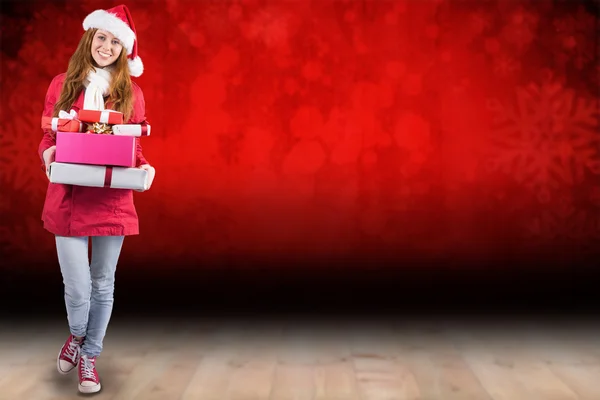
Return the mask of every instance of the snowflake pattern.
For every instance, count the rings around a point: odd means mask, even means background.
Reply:
[[[491,27],[493,23],[492,22],[493,18],[491,13],[482,11],[482,10],[471,12],[468,21],[469,25],[474,35],[479,35],[483,33],[488,31]]]
[[[573,208],[566,213],[558,209],[545,209],[541,211],[527,222],[524,232],[524,236],[531,240],[533,244],[546,243],[554,243],[563,245],[573,243],[584,246],[588,244],[600,244],[600,215],[596,212],[589,212],[585,210]]]
[[[538,85],[533,83],[526,87],[516,88],[516,104],[508,106],[496,100],[489,100],[489,108],[495,115],[494,126],[491,132],[494,149],[488,164],[489,170],[500,170],[513,176],[518,182],[535,191],[540,202],[547,202],[552,191],[564,185],[572,186],[583,181],[586,173],[600,174],[600,160],[598,122],[597,100],[577,97],[575,92],[551,81]]]
[[[494,72],[498,77],[504,78],[512,76],[521,69],[521,64],[518,60],[511,56],[507,54],[500,54],[494,58]]]
[[[509,14],[502,30],[502,35],[505,41],[515,47],[517,52],[525,51],[534,41],[537,35],[536,31],[538,27],[539,17],[537,13],[528,11],[519,6],[516,10]]]
[[[555,37],[557,50],[555,54],[556,60],[561,63],[565,63],[572,61],[576,69],[580,70],[591,63],[597,62],[598,55],[596,46],[598,31],[598,24],[600,24],[600,19],[591,14],[586,12],[582,5],[580,6],[576,13],[561,17],[555,18],[553,24],[555,28]]]
[[[4,165],[0,173],[0,177],[5,188],[10,188],[11,191],[22,191],[32,197],[40,198],[44,193],[44,188],[38,183],[46,178],[41,169],[41,161],[37,154],[37,149],[43,133],[41,129],[33,121],[39,120],[39,116],[36,116],[32,113],[20,113],[1,125],[2,133],[0,137],[0,146],[2,150],[0,161]]]

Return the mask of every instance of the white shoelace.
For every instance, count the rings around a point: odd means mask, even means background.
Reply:
[[[82,369],[81,373],[82,379],[88,379],[95,380],[94,367],[95,369],[94,363],[87,358],[86,356],[82,357]]]
[[[77,343],[72,340],[69,344],[68,347],[65,352],[65,356],[70,359],[73,364],[75,364],[78,357],[80,351],[80,347]]]

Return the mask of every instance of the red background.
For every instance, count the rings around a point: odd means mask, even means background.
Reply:
[[[157,260],[194,261],[199,268],[208,260],[248,260],[263,257],[290,257],[301,260],[368,256],[473,260],[514,259],[528,255],[571,260],[598,255],[600,242],[600,136],[598,132],[599,22],[593,15],[599,4],[593,1],[329,0],[268,1],[256,0],[208,1],[127,1],[135,21],[145,72],[137,81],[144,91],[152,136],[143,139],[144,154],[158,171],[151,191],[135,195],[142,235],[127,239],[122,258],[140,267]],[[37,147],[43,133],[39,127],[45,92],[53,76],[64,71],[82,33],[81,22],[89,12],[121,2],[81,0],[3,3],[2,31],[0,149],[0,250],[5,261],[39,263],[39,268],[55,269],[55,249],[52,235],[42,229],[40,218],[47,181],[38,164]]]

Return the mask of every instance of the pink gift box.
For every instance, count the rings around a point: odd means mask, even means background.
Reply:
[[[127,167],[135,167],[136,146],[135,137],[129,136],[121,136],[105,134],[79,133],[72,132],[57,132],[56,137],[56,148],[55,161],[61,163],[69,163],[95,165]]]

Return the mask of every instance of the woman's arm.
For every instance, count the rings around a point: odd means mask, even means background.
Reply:
[[[58,95],[59,95],[62,83],[60,80],[61,75],[57,75],[51,82],[47,90],[42,117],[52,117],[54,112],[54,106],[57,100]],[[44,172],[46,168],[43,155],[45,151],[51,147],[56,145],[56,138],[55,133],[50,129],[43,129],[44,134],[38,147],[38,154],[42,163],[41,167]]]
[[[136,138],[136,167],[138,167],[142,165],[149,164],[148,162],[143,155],[142,151],[142,147],[140,141],[140,137]]]
[[[134,111],[129,123],[133,124],[141,124],[145,122],[147,123],[146,119],[145,110],[145,101],[143,93],[140,87],[136,84],[132,83],[134,90]],[[140,167],[142,165],[149,164],[145,158],[143,154],[141,142],[140,138],[136,136],[136,167]]]

